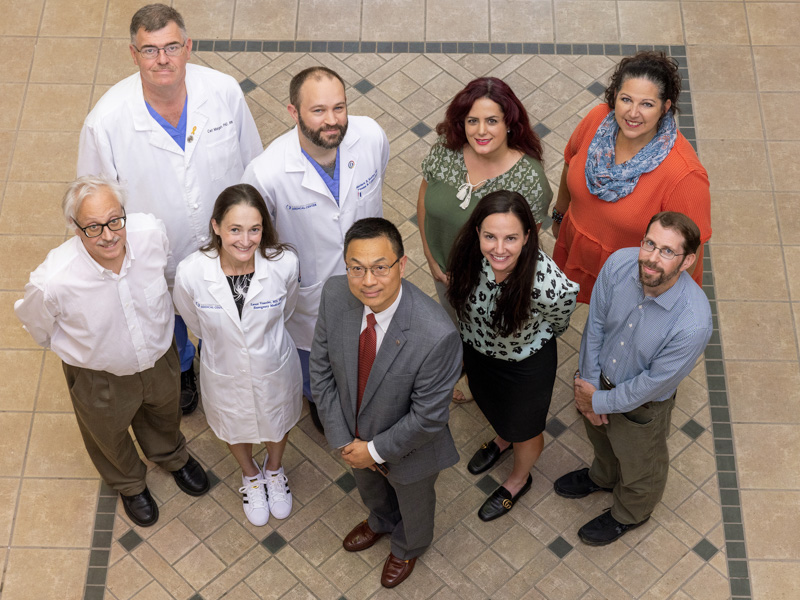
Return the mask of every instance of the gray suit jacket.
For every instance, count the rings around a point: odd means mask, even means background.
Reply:
[[[389,480],[401,484],[415,482],[457,463],[459,458],[447,424],[452,391],[461,371],[462,354],[460,337],[441,306],[407,281],[403,281],[401,300],[377,354],[365,389],[358,421],[360,439],[372,442],[389,469]],[[310,359],[311,386],[329,444],[335,449],[349,444],[355,438],[359,339],[364,305],[350,292],[346,276],[337,276],[329,279],[324,286]]]

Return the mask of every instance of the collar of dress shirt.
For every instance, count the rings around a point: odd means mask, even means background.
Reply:
[[[111,270],[104,267],[97,262],[89,253],[80,239],[76,239],[78,247],[78,252],[97,274],[103,279],[107,274],[114,277],[120,277],[125,274],[131,263],[135,258],[129,239],[126,239],[125,248],[125,255],[122,266],[118,275],[113,273]],[[76,234],[76,238],[81,234]]]
[[[376,322],[380,327],[384,333],[387,331],[393,317],[399,305],[403,293],[401,285],[398,295],[394,302],[387,308],[379,313],[375,313],[368,307],[364,305],[361,331],[365,328],[367,323],[366,319],[368,314],[371,313],[375,314]]]

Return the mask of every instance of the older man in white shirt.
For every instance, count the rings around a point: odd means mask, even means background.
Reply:
[[[140,527],[155,524],[159,510],[146,485],[146,469],[127,430],[131,426],[146,457],[172,473],[179,488],[191,495],[203,495],[210,487],[204,469],[187,452],[185,439],[180,430],[180,365],[173,339],[174,312],[165,277],[169,248],[164,225],[150,214],[125,214],[123,190],[115,182],[97,177],[83,177],[70,184],[62,202],[67,222],[74,227],[76,236],[54,249],[32,274],[23,298],[15,303],[15,313],[38,344],[51,350],[61,358],[76,417],[87,450],[102,479],[121,494],[124,509],[131,520]]]

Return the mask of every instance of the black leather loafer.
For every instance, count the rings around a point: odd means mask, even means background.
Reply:
[[[191,368],[181,373],[181,381],[180,406],[183,414],[187,415],[193,412],[197,407],[199,399],[199,394],[197,389],[196,378],[193,368]]]
[[[210,483],[204,470],[200,464],[190,455],[187,462],[181,469],[171,472],[179,488],[184,492],[193,496],[199,496],[204,494],[210,489]]]
[[[604,488],[594,483],[588,475],[589,469],[585,468],[565,474],[554,482],[554,491],[560,496],[567,498],[576,499],[585,497],[592,493],[599,491],[612,492],[612,488]]]
[[[468,471],[472,474],[476,475],[486,471],[492,467],[497,462],[501,455],[513,446],[511,443],[506,449],[501,451],[497,444],[492,440],[482,445],[476,452],[470,460],[467,466]]]
[[[527,481],[517,494],[513,496],[505,487],[501,486],[496,489],[483,504],[479,510],[478,515],[481,520],[486,521],[491,521],[509,512],[517,500],[531,489],[532,481],[532,476],[529,475]]]
[[[137,525],[143,527],[147,527],[155,524],[158,519],[159,513],[158,508],[147,487],[142,493],[130,496],[120,494],[125,512],[131,521]]]
[[[593,546],[603,546],[611,543],[622,537],[625,533],[642,525],[648,521],[649,517],[638,523],[632,524],[624,524],[617,521],[611,514],[610,509],[606,509],[603,513],[580,528],[578,532],[579,537],[583,543]]]

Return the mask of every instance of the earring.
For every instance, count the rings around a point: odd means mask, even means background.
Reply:
[[[511,128],[507,129],[507,133],[509,134],[511,133],[511,129],[509,129]]]

